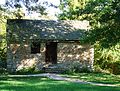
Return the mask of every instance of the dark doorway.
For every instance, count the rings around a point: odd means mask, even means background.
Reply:
[[[45,62],[48,63],[56,64],[57,62],[57,42],[48,42],[47,44],[46,42],[46,47],[45,58]]]

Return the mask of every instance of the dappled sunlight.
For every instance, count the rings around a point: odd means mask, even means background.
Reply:
[[[88,21],[70,20],[40,20],[14,19],[8,19],[7,22],[7,39],[8,43],[7,60],[7,67],[9,71],[9,72],[13,72],[30,69],[33,68],[38,70],[42,70],[44,68],[44,64],[47,63],[46,58],[47,60],[47,56],[45,56],[47,52],[45,46],[46,48],[46,43],[50,42],[54,42],[58,43],[57,49],[56,49],[58,54],[54,53],[57,55],[56,60],[58,60],[54,63],[58,63],[57,62],[64,65],[64,62],[69,65],[69,62],[76,61],[79,65],[80,63],[80,69],[84,67],[83,66],[87,68],[90,71],[92,71],[93,62],[92,62],[94,58],[89,56],[94,56],[90,54],[95,54],[89,49],[91,49],[91,45],[90,44],[82,45],[80,43],[80,39],[81,39],[85,36],[85,32],[87,31],[89,26],[89,22]],[[32,42],[35,42],[40,44],[38,51],[39,49],[39,53],[32,53]],[[42,51],[40,50],[41,48],[42,50]],[[68,65],[64,66],[67,67],[67,66]],[[68,63],[66,62],[69,61]],[[15,45],[15,49],[14,47]]]
[[[72,75],[64,75],[62,76],[66,76],[70,78],[83,80],[84,81],[88,81],[98,83],[111,84],[117,85],[120,86],[120,78],[118,74],[118,76],[116,75],[111,74],[97,73],[76,73]]]
[[[67,20],[66,21],[62,20],[57,21],[51,20],[8,20],[8,25],[9,23],[8,30],[9,30],[8,33],[8,37],[12,37],[8,40],[11,42],[13,42],[13,40],[20,42],[18,41],[25,41],[31,39],[43,39],[48,40],[46,39],[61,40],[78,40],[84,36],[85,35],[84,33],[86,30],[89,24],[88,22],[86,25],[84,24],[84,26],[83,28],[82,23],[84,23],[86,22],[85,21],[81,21]],[[10,31],[11,30],[13,31]],[[12,32],[12,35],[11,34]]]
[[[0,86],[0,91],[119,91],[120,89],[120,88],[114,87],[109,87],[109,88],[107,87],[97,86],[85,84],[71,83],[73,82],[61,81],[51,80],[47,78],[33,77],[28,77],[26,78],[11,78],[7,80],[7,79],[0,80],[0,84],[3,84],[1,85]]]

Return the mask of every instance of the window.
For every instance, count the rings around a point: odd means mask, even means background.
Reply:
[[[40,53],[40,42],[32,42],[31,47],[31,53],[33,54]]]

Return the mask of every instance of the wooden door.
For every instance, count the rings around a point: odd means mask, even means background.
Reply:
[[[48,63],[56,64],[57,62],[57,42],[48,42],[47,44],[46,42],[46,47],[45,58],[45,62]]]

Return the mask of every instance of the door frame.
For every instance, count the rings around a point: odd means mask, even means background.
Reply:
[[[48,63],[57,64],[57,42],[48,42],[44,45],[46,46],[45,57],[45,62]]]

